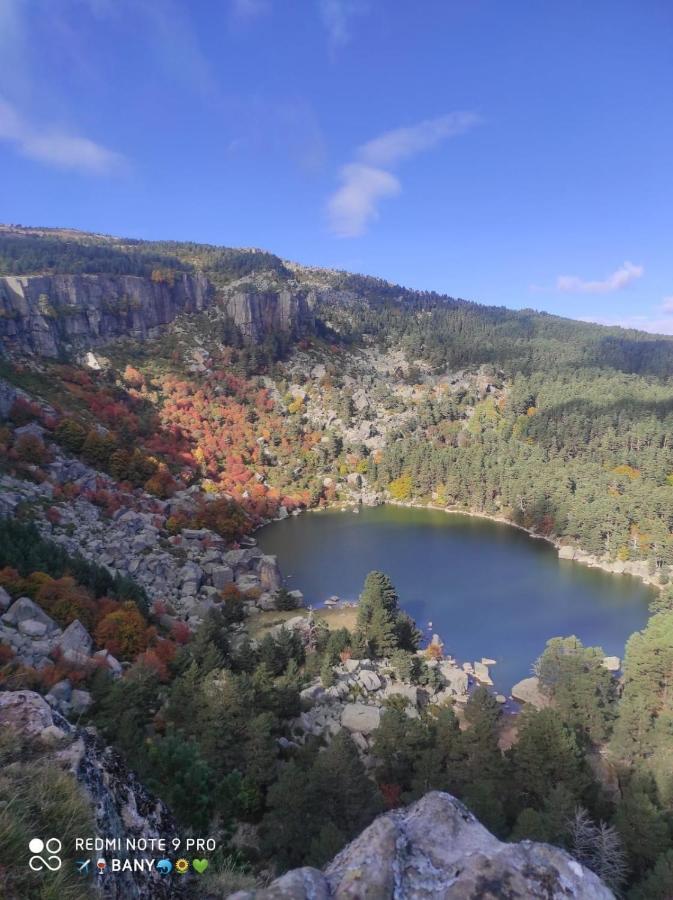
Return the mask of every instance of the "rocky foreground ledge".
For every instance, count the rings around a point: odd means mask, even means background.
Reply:
[[[502,843],[485,829],[463,805],[449,794],[433,791],[408,808],[390,812],[379,817],[355,840],[336,856],[324,871],[306,867],[288,872],[264,890],[235,893],[229,900],[432,900],[569,900],[614,900],[614,895],[597,877],[562,850],[549,845],[525,841],[514,844]]]

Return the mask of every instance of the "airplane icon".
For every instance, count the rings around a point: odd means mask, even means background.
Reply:
[[[77,869],[79,874],[88,875],[89,873],[89,866],[91,861],[92,860],[88,859],[83,861],[81,860],[76,862]]]

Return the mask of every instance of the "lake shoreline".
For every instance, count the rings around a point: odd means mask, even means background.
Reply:
[[[559,539],[550,537],[518,524],[502,516],[477,511],[438,506],[434,504],[425,504],[412,501],[408,502],[404,501],[386,500],[386,504],[410,508],[429,509],[447,513],[483,519],[512,527],[524,532],[533,539],[544,541],[555,548],[560,559],[578,563],[589,568],[596,568],[614,575],[625,575],[636,578],[648,586],[661,591],[662,586],[654,577],[645,572],[638,570],[647,564],[643,562],[613,562],[601,559],[575,546],[562,544]]]
[[[404,598],[404,608],[423,628],[425,640],[438,633],[457,660],[497,659],[496,669],[490,673],[496,690],[509,697],[515,684],[530,676],[530,665],[552,635],[576,633],[587,646],[603,646],[606,655],[622,657],[629,635],[645,626],[653,592],[640,580],[611,581],[601,569],[591,577],[572,567],[558,565],[557,555],[506,530],[478,523],[480,519],[511,526],[533,538],[528,530],[499,516],[486,516],[470,510],[455,510],[417,502],[400,502],[360,504],[337,502],[310,511],[326,515],[303,518],[298,511],[286,518],[298,519],[287,529],[273,529],[269,536],[260,530],[259,539],[263,552],[275,555],[293,586],[302,590],[307,600],[319,607],[329,594],[354,599],[369,568],[387,572]],[[470,516],[472,523],[434,515],[438,511]],[[340,559],[346,554],[356,575],[343,572]],[[478,588],[482,612],[475,615],[471,599]],[[554,602],[544,604],[545,613],[540,611],[539,591]],[[414,574],[415,567],[426,574],[420,582]],[[505,613],[500,600],[511,596]],[[443,537],[454,535],[447,546]]]
[[[643,562],[613,562],[601,559],[575,546],[562,544],[560,540],[542,534],[511,521],[503,516],[472,510],[439,506],[431,503],[422,503],[415,501],[403,501],[387,499],[378,504],[365,504],[369,506],[385,505],[417,509],[423,509],[487,520],[514,528],[525,533],[532,539],[544,541],[555,548],[560,559],[577,563],[586,567],[599,569],[609,574],[630,576],[639,580],[647,586],[660,591],[663,587],[654,577],[643,571],[638,570],[647,564]],[[361,504],[355,501],[335,501],[324,507],[316,507],[301,510],[298,514],[339,509],[343,510],[358,509]],[[283,521],[284,517],[270,520],[260,525],[256,531],[273,522]]]

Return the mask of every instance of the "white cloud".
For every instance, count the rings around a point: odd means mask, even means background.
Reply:
[[[398,178],[384,170],[358,163],[352,163],[343,167],[340,173],[342,184],[328,201],[328,212],[333,232],[341,237],[355,237],[364,233],[368,224],[378,217],[377,202],[383,198],[397,194],[401,190]]]
[[[567,293],[577,293],[604,294],[623,289],[643,275],[645,267],[636,265],[626,261],[623,265],[603,280],[584,280],[576,276],[559,276],[556,283],[557,290]]]
[[[0,140],[12,144],[21,155],[58,168],[71,169],[84,173],[98,175],[108,175],[120,170],[124,164],[124,159],[121,155],[106,148],[85,137],[68,134],[58,130],[50,129],[40,130],[32,126],[21,117],[14,107],[0,98]]]
[[[378,218],[378,202],[385,197],[397,194],[401,191],[400,181],[389,169],[420,152],[432,148],[443,140],[463,133],[481,121],[477,114],[466,112],[456,112],[420,122],[415,125],[391,130],[361,145],[356,152],[357,160],[342,167],[339,173],[342,184],[328,200],[327,209],[331,230],[339,237],[355,237],[363,234],[370,222]]]
[[[673,314],[673,295],[664,298],[660,308],[663,313],[668,314]]]
[[[347,43],[351,38],[350,23],[353,18],[368,11],[368,3],[363,0],[319,0],[319,8],[332,50]]]
[[[457,112],[431,119],[425,120],[413,126],[394,129],[364,144],[359,151],[360,157],[369,164],[383,166],[391,166],[419,152],[432,148],[443,140],[463,133],[480,122],[479,116],[470,112]]]

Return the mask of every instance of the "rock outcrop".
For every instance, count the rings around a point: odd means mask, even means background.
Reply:
[[[295,338],[314,331],[315,327],[311,297],[306,292],[286,289],[278,291],[244,290],[236,291],[224,297],[222,304],[223,310],[239,330],[246,341],[256,343],[273,334],[282,334]]]
[[[201,274],[175,273],[173,280],[156,282],[148,278],[128,275],[53,275],[0,278],[0,345],[10,350],[52,357],[68,349],[85,350],[119,337],[145,339],[158,335],[162,327],[172,323],[179,314],[204,310],[213,303],[214,292],[208,280]]]
[[[448,794],[433,791],[406,809],[392,811],[379,817],[356,839],[337,855],[324,871],[308,868],[291,871],[263,890],[236,893],[229,900],[369,900],[494,900],[507,897],[511,900],[531,900],[538,897],[547,900],[614,900],[614,895],[596,876],[562,850],[549,845],[525,841],[517,844],[502,843],[486,830],[460,802]]]
[[[176,825],[166,806],[149,792],[127,768],[118,753],[100,742],[91,731],[76,728],[50,707],[43,697],[31,691],[0,692],[0,730],[11,731],[34,749],[52,747],[53,761],[72,774],[91,803],[96,833],[100,837],[121,839],[126,844],[126,838],[164,838],[169,845],[172,838],[177,836]],[[113,900],[162,900],[184,896],[183,885],[168,882],[157,870],[146,872],[121,872],[101,880],[95,895]]]

